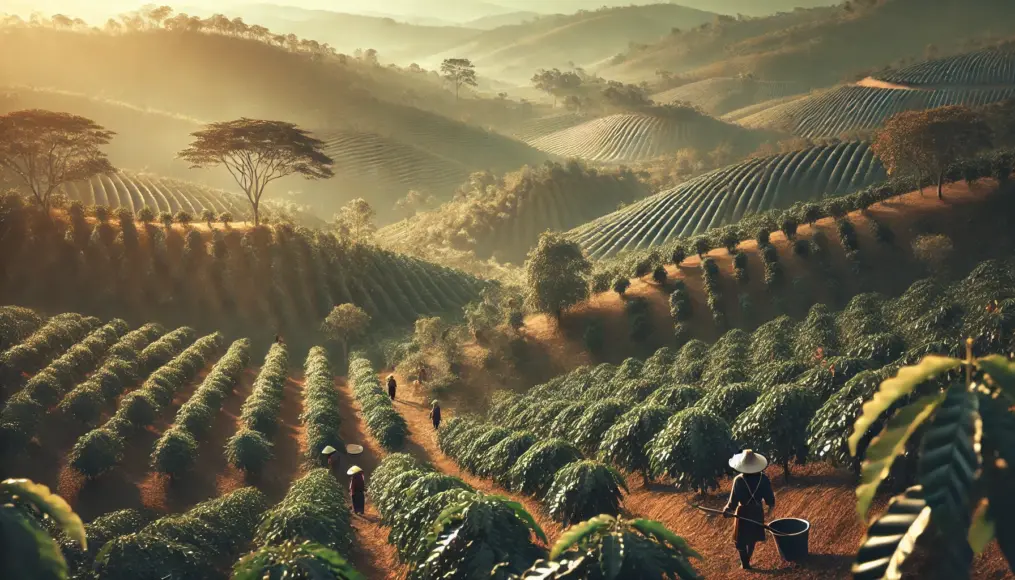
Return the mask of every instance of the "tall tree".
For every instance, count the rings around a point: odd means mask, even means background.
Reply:
[[[87,118],[66,113],[35,109],[12,112],[0,117],[0,166],[15,174],[28,186],[39,205],[48,210],[52,195],[62,184],[87,179],[97,174],[115,171],[100,147],[107,144],[115,133],[106,129]]]
[[[194,168],[224,165],[245,193],[251,205],[255,226],[259,225],[259,206],[266,186],[273,181],[295,173],[312,180],[333,177],[332,159],[323,152],[324,143],[297,126],[288,122],[243,118],[233,121],[214,123],[200,131],[193,133],[195,140],[190,146],[179,153],[179,157],[191,163]]]
[[[469,59],[457,58],[450,58],[443,61],[441,67],[442,77],[455,86],[456,102],[459,98],[459,94],[460,88],[464,85],[477,86],[475,67]]]
[[[345,303],[334,307],[322,323],[321,330],[328,338],[337,342],[342,346],[343,358],[347,356],[349,343],[361,336],[366,332],[371,318],[363,309],[356,305],[349,303]]]
[[[897,114],[887,121],[884,128],[878,133],[872,148],[885,164],[890,174],[900,172],[915,173],[921,182],[924,174],[929,173],[936,177],[938,199],[943,199],[942,187],[945,173],[949,165],[972,156],[991,146],[991,130],[988,124],[976,113],[967,107],[957,105],[919,111],[908,111]]]
[[[592,266],[577,243],[565,238],[560,233],[546,232],[541,235],[538,245],[531,251],[525,264],[528,290],[527,300],[533,309],[540,312],[552,313],[559,321],[563,310],[589,297],[587,275],[591,272]]]
[[[376,230],[376,226],[373,221],[376,216],[376,212],[364,198],[357,198],[344,205],[334,217],[334,227],[342,237],[365,242]]]

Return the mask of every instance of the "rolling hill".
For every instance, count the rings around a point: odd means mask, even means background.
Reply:
[[[795,82],[761,81],[749,78],[712,78],[694,82],[654,94],[650,97],[656,104],[667,104],[688,103],[700,108],[709,115],[720,116],[735,110],[774,99],[788,97],[803,92],[804,88]]]
[[[605,163],[627,163],[649,159],[672,153],[686,147],[709,150],[724,142],[732,143],[735,148],[751,150],[763,140],[763,136],[717,120],[688,108],[654,109],[649,112],[613,114],[529,139],[528,143],[533,147],[550,154],[565,158],[576,158]]]
[[[752,159],[708,173],[567,232],[568,236],[583,246],[592,258],[603,258],[625,251],[649,248],[676,238],[698,234],[709,229],[737,221],[746,215],[774,208],[785,208],[796,202],[815,200],[852,192],[886,178],[885,170],[865,142],[845,142],[835,145],[821,146],[794,152]]]

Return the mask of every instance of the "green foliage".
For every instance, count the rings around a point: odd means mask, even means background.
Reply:
[[[592,453],[596,450],[606,431],[626,412],[631,408],[631,403],[617,399],[606,399],[591,404],[573,426],[570,438],[578,448]]]
[[[718,416],[710,412],[695,408],[690,408],[673,415],[659,434],[649,445],[648,451],[651,474],[655,477],[670,477],[679,487],[704,492],[718,488],[718,479],[725,474],[726,466],[725,462],[734,449],[732,434],[727,423]]]
[[[260,432],[249,428],[243,427],[227,440],[225,447],[225,456],[229,464],[250,474],[259,474],[273,455],[272,451],[273,443]]]
[[[629,520],[604,514],[575,525],[562,535],[552,549],[549,561],[540,560],[520,577],[524,579],[588,578],[594,580],[614,580],[624,578],[677,578],[683,580],[697,580],[701,577],[690,564],[689,558],[701,558],[684,540],[669,530],[660,522],[642,519]]]
[[[401,448],[408,434],[408,426],[403,417],[395,411],[387,394],[380,385],[380,381],[369,360],[354,355],[349,365],[349,378],[352,382],[354,395],[361,407],[369,431],[386,450],[393,451]]]
[[[646,299],[642,297],[639,297],[629,300],[625,304],[625,312],[628,318],[630,338],[636,342],[641,342],[647,339],[652,331],[650,305]]]
[[[85,529],[79,517],[65,500],[52,492],[44,485],[25,479],[8,479],[0,482],[0,529],[3,541],[0,545],[0,570],[5,578],[24,578],[61,579],[67,577],[68,566],[57,544],[44,528],[43,524],[49,522],[80,550],[88,550]]]
[[[195,463],[198,450],[198,442],[190,432],[183,428],[175,427],[167,430],[156,443],[152,455],[152,467],[161,473],[165,473],[174,479],[178,478],[192,467]]]
[[[789,461],[794,458],[799,462],[805,461],[807,454],[807,426],[821,403],[817,396],[804,388],[793,385],[786,385],[764,392],[753,405],[738,417],[733,425],[733,436],[743,447],[757,450],[763,453],[772,461],[783,465],[785,474],[789,477]]]
[[[6,383],[20,384],[22,373],[32,374],[42,368],[60,353],[81,339],[99,325],[100,320],[90,317],[83,317],[78,314],[60,314],[47,320],[45,324],[19,343],[0,353],[0,378]]]
[[[761,390],[752,383],[741,382],[716,386],[706,393],[696,405],[696,407],[715,414],[731,425],[746,410],[755,403],[761,394]]]
[[[673,385],[658,389],[645,400],[646,404],[656,405],[669,409],[672,414],[694,405],[703,395],[701,389],[688,385]]]
[[[610,463],[630,472],[641,472],[646,475],[649,470],[649,462],[646,447],[655,436],[662,431],[674,411],[668,407],[648,402],[635,407],[623,415],[604,435],[598,449],[598,457],[603,461]]]
[[[124,439],[111,429],[101,428],[90,431],[78,439],[72,448],[69,457],[69,465],[86,477],[93,478],[111,469],[122,460],[125,443]]]
[[[509,473],[511,469],[524,453],[528,451],[538,440],[535,436],[527,432],[513,432],[488,449],[479,464],[476,471],[479,475],[492,478],[499,485],[506,488],[510,487]]]
[[[308,541],[319,544],[343,554],[351,548],[353,537],[350,521],[351,517],[348,502],[348,493],[326,468],[316,468],[293,483],[281,502],[265,513],[257,529],[255,541],[259,546],[272,545],[279,546],[288,541],[299,542]]]
[[[573,305],[588,298],[589,291],[587,277],[591,271],[591,264],[584,255],[581,247],[557,234],[547,232],[542,235],[536,247],[530,252],[525,265],[528,288],[527,302],[535,311],[549,313],[559,318],[564,310]]]
[[[341,423],[338,394],[334,384],[334,375],[325,350],[320,347],[314,347],[310,351],[306,360],[304,371],[304,410],[301,418],[305,427],[306,437],[305,459],[309,464],[318,461],[325,446],[331,445],[337,449],[344,448],[339,432]]]
[[[576,447],[562,439],[550,439],[537,442],[525,452],[511,468],[508,476],[511,483],[511,490],[529,495],[544,496],[553,482],[554,475],[565,465],[581,459],[581,454]]]
[[[614,282],[612,286],[612,290],[621,296],[624,296],[625,292],[629,288],[631,284],[630,280],[626,277],[620,277]]]
[[[365,578],[337,552],[319,544],[311,542],[298,543],[291,541],[287,541],[278,546],[270,545],[264,546],[240,559],[233,568],[231,579],[236,580],[321,580],[325,579],[342,580],[361,580]]]
[[[258,432],[266,439],[270,439],[277,429],[284,389],[288,374],[288,353],[285,344],[273,343],[266,357],[260,371],[254,382],[251,393],[242,406],[240,419],[247,429]]]
[[[926,529],[930,521],[931,511],[923,497],[923,491],[918,485],[910,488],[903,494],[892,498],[886,511],[874,522],[870,525],[858,551],[857,559],[852,568],[853,577],[858,580],[878,580],[896,574],[903,560],[912,552],[916,542]]]
[[[473,474],[477,473],[488,451],[495,445],[511,435],[512,431],[500,426],[485,424],[482,432],[471,435],[463,452],[453,458],[468,471]]]
[[[554,479],[544,499],[549,515],[566,527],[594,516],[591,514],[604,514],[615,515],[619,514],[623,493],[627,488],[626,482],[621,474],[613,468],[596,461],[585,460],[569,463],[555,473]]]
[[[594,354],[600,354],[605,345],[605,329],[601,320],[597,319],[593,319],[587,325],[583,335],[583,342],[588,351]]]
[[[98,517],[91,522],[85,525],[85,534],[87,541],[87,550],[83,549],[79,543],[64,534],[60,540],[60,547],[67,562],[72,577],[83,577],[87,575],[96,555],[107,542],[117,537],[138,532],[152,520],[147,513],[132,509],[124,509],[108,513]]]

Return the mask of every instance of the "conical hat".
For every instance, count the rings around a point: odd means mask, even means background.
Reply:
[[[363,452],[364,448],[360,445],[356,444],[346,444],[346,450],[347,454],[352,455],[357,455]]]
[[[358,466],[353,465],[347,472],[347,475],[353,475],[362,471],[362,469]]]
[[[438,405],[438,401],[437,400],[433,400],[431,404],[432,406],[436,406]]]
[[[752,449],[747,449],[742,452],[734,455],[729,461],[730,467],[737,471],[747,474],[761,473],[767,466],[769,461],[762,454],[755,453]]]
[[[336,450],[335,448],[329,445],[322,450],[322,454],[327,455],[329,455],[335,452]]]

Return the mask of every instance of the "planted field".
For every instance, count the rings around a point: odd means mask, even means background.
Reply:
[[[624,163],[655,158],[688,147],[711,149],[724,141],[738,142],[752,140],[749,132],[692,111],[684,110],[677,114],[645,114],[641,113],[617,114],[596,119],[530,140],[529,144],[538,149],[559,157],[576,158],[607,163]]]
[[[579,125],[590,120],[588,116],[575,113],[559,113],[523,122],[514,128],[509,134],[525,142],[530,142],[543,136]]]
[[[621,252],[658,246],[674,239],[701,233],[709,229],[738,221],[746,215],[774,208],[786,208],[797,202],[814,200],[846,194],[886,178],[884,169],[865,142],[845,142],[831,146],[823,146],[767,157],[752,159],[706,174],[620,210],[571,230],[568,235],[583,246],[593,258],[602,258]]]
[[[1015,85],[1015,49],[987,49],[920,63],[897,70],[892,70],[875,74],[872,78],[889,83],[911,86],[940,85]]]
[[[773,99],[786,97],[804,92],[804,87],[798,83],[787,81],[767,81],[727,77],[725,78],[711,78],[687,84],[652,95],[651,98],[657,105],[687,103],[700,108],[710,115],[722,115],[731,111]]]
[[[809,138],[831,137],[878,128],[890,117],[901,111],[927,109],[950,105],[979,106],[1001,101],[1015,97],[1015,84],[1011,85],[983,88],[970,87],[938,88],[925,90],[885,88],[855,85],[843,86],[821,93],[779,105],[740,119],[737,124],[748,128],[778,130]]]
[[[146,206],[157,213],[186,211],[197,217],[207,208],[217,214],[229,212],[238,220],[249,213],[249,204],[245,198],[237,194],[175,179],[124,171],[119,171],[112,174],[93,177],[87,181],[68,184],[63,187],[63,191],[71,201],[75,200],[87,205],[100,205],[114,209],[123,207],[135,212]]]

